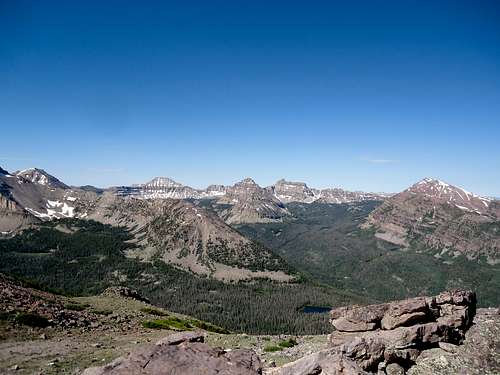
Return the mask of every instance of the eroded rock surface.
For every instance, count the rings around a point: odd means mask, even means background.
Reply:
[[[336,329],[330,336],[330,348],[306,357],[282,367],[268,371],[268,375],[307,375],[368,374],[372,373],[383,374],[405,374],[418,360],[422,352],[432,348],[449,345],[453,347],[461,344],[475,314],[476,296],[472,291],[457,290],[443,293],[434,297],[420,297],[378,305],[343,307],[331,311],[332,323]]]
[[[84,371],[83,375],[157,375],[161,374],[178,375],[252,375],[261,374],[262,368],[260,360],[254,351],[243,349],[228,351],[211,347],[204,343],[204,336],[200,333],[191,332],[176,334],[167,337],[154,344],[137,349],[126,356],[122,357],[103,367],[90,368]]]

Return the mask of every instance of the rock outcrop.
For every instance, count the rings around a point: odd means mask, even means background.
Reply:
[[[462,342],[475,314],[476,296],[472,291],[457,290],[443,293],[434,297],[419,297],[390,303],[366,306],[342,307],[331,311],[332,323],[336,330],[330,335],[330,348],[303,358],[280,368],[267,371],[268,375],[307,375],[320,374],[325,375],[348,374],[405,374],[411,366],[415,364],[422,351],[447,345],[458,345]]]
[[[26,319],[34,320],[35,326],[53,326],[67,329],[77,327],[82,328],[89,327],[97,321],[98,317],[94,314],[83,311],[76,311],[68,307],[66,302],[62,297],[46,292],[31,288],[0,273],[0,315],[6,323],[10,321],[16,324],[28,324],[23,322]]]
[[[162,374],[177,375],[256,375],[262,373],[262,365],[257,355],[251,350],[241,349],[229,351],[211,347],[204,343],[204,337],[202,333],[191,332],[175,334],[162,339],[155,344],[140,348],[123,357],[117,359],[106,366],[86,369],[82,375],[123,375],[127,374],[156,375]]]

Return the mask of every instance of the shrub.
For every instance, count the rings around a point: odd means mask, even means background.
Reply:
[[[297,341],[295,339],[291,338],[290,339],[282,341],[278,344],[280,347],[285,348],[289,348],[293,347],[297,345]]]
[[[141,312],[146,313],[151,315],[160,316],[168,316],[168,314],[163,311],[156,309],[148,307],[147,307],[139,309]]]
[[[94,314],[107,316],[112,314],[114,312],[111,310],[103,309],[105,310],[91,310],[90,312],[94,313]]]
[[[4,311],[0,312],[0,321],[10,321],[15,320],[16,313],[15,311],[7,312],[2,312]]]
[[[228,330],[212,324],[200,321],[194,320],[190,320],[190,324],[196,327],[204,330],[210,332],[222,334],[228,334],[231,332]]]
[[[16,323],[29,326],[32,327],[39,327],[43,328],[48,326],[51,324],[50,323],[47,318],[44,317],[34,313],[20,313],[16,315],[15,320]]]
[[[274,345],[270,345],[265,347],[264,346],[264,351],[267,352],[274,352],[281,351],[282,349],[281,347]]]
[[[69,303],[64,306],[65,309],[75,311],[82,311],[86,309],[90,305],[84,305],[76,303]]]

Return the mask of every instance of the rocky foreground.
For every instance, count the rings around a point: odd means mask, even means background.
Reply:
[[[135,350],[105,366],[87,369],[84,375],[161,374],[179,375],[212,374],[252,375],[256,374],[279,375],[396,374],[496,374],[500,372],[500,318],[497,310],[481,309],[476,316],[476,298],[474,293],[469,291],[446,292],[434,297],[420,297],[389,303],[361,307],[357,306],[336,309],[331,312],[333,328],[327,348],[277,368],[265,368],[254,351],[246,349],[229,350],[215,349],[204,343],[204,334],[195,332],[174,335]]]

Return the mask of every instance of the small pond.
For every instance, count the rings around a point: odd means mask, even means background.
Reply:
[[[301,308],[300,311],[304,313],[326,313],[330,312],[332,308],[327,306],[305,306]]]

